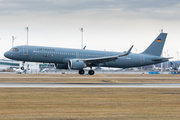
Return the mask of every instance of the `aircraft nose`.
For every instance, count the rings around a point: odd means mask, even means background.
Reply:
[[[9,58],[9,52],[8,51],[4,53],[4,56],[7,58]]]

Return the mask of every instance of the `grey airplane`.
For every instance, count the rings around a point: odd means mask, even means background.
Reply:
[[[77,49],[64,48],[50,47],[39,46],[25,45],[17,46],[12,48],[8,51],[4,53],[4,56],[10,59],[14,60],[23,61],[23,63],[28,62],[35,62],[50,63],[54,63],[57,70],[58,69],[66,69],[79,70],[79,74],[81,74],[81,75],[85,73],[83,69],[87,67],[91,68],[88,72],[89,75],[93,75],[95,73],[92,69],[92,67],[105,67],[124,68],[137,67],[155,64],[168,61],[171,58],[167,58],[161,57],[161,55],[164,45],[166,39],[167,33],[160,33],[160,34],[145,51],[139,54],[130,53],[133,47],[133,44],[128,51],[124,52],[120,52],[100,51],[93,50]],[[24,70],[24,63],[20,69]]]

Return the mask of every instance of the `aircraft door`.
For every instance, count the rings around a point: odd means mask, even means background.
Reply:
[[[79,52],[76,52],[76,58],[79,58]]]
[[[23,47],[23,55],[28,55],[28,47]]]
[[[140,55],[140,62],[142,65],[145,61],[145,59],[144,55]]]

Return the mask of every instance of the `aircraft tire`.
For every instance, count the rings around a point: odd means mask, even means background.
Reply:
[[[21,70],[24,70],[24,67],[21,67]]]
[[[84,74],[84,70],[79,70],[79,74],[83,75]]]
[[[95,71],[94,73],[94,70],[89,70],[88,73],[90,75],[94,75]]]

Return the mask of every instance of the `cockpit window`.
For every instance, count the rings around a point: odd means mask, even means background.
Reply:
[[[14,51],[18,52],[20,50],[16,48],[13,48],[9,51]]]

